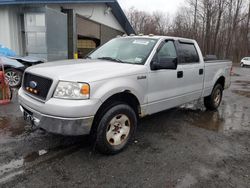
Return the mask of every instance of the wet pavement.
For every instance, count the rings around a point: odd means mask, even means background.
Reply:
[[[38,129],[34,130],[23,119],[17,104],[17,98],[15,94],[11,104],[0,107],[0,187],[119,187],[175,187],[179,188],[186,187],[250,187],[250,181],[250,68],[234,68],[235,76],[232,77],[232,84],[230,89],[225,91],[221,107],[215,112],[206,111],[201,101],[197,101],[144,118],[140,121],[135,139],[125,151],[115,156],[105,156],[98,153],[91,148],[87,136],[73,137],[67,137],[50,134]]]

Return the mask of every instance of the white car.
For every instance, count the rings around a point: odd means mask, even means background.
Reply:
[[[246,57],[241,60],[241,65],[240,63],[241,67],[247,66],[250,66],[250,57]]]

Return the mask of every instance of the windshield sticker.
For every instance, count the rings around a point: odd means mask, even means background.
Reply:
[[[133,44],[135,44],[148,45],[149,43],[149,41],[141,40],[135,40],[134,39]]]
[[[134,63],[141,63],[142,62],[142,58],[136,57],[134,61],[136,62]]]

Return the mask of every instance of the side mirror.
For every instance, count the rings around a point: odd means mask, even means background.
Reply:
[[[157,61],[152,61],[151,64],[151,70],[155,70],[166,69],[176,70],[177,68],[177,58],[162,58]]]

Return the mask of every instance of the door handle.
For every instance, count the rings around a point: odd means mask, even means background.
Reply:
[[[183,78],[183,71],[178,71],[177,74],[177,78]]]
[[[203,69],[199,69],[199,75],[203,75],[204,70]]]

